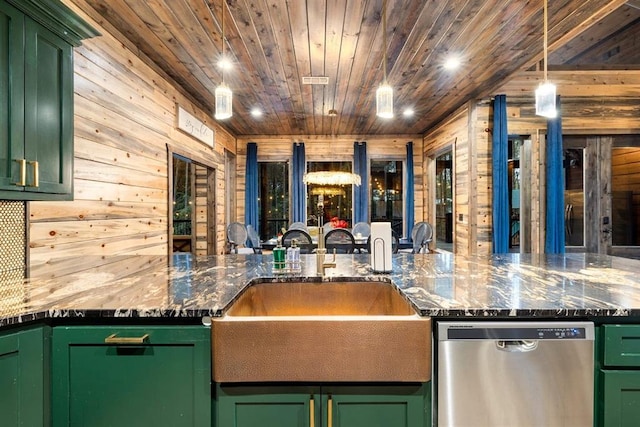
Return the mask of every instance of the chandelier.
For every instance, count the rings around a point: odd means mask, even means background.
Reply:
[[[303,182],[306,184],[329,185],[361,185],[361,179],[360,175],[348,172],[332,171],[318,171],[306,173],[303,177]]]

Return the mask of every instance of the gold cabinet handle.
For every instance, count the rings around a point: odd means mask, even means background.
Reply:
[[[310,410],[309,411],[309,423],[310,427],[315,427],[315,415],[314,402],[314,398],[312,394],[310,397],[309,406]]]
[[[32,187],[39,187],[39,162],[37,161],[29,161],[28,163],[32,165],[33,165],[33,183],[29,185]]]
[[[20,186],[26,186],[26,160],[24,159],[15,159],[14,161],[18,162],[20,165],[20,179],[19,181],[14,183],[15,185]]]
[[[145,334],[140,337],[118,337],[117,334],[112,334],[105,338],[104,342],[107,344],[144,344],[148,340],[149,334]]]
[[[333,425],[333,419],[332,421],[333,415],[333,408],[332,397],[330,394],[328,397],[327,420],[327,427],[332,427]]]

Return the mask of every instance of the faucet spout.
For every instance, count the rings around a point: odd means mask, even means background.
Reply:
[[[335,249],[334,249],[332,261],[329,262],[325,261],[326,253],[327,251],[325,247],[324,238],[324,231],[323,227],[319,227],[318,234],[318,247],[316,251],[316,255],[317,273],[322,277],[324,277],[326,268],[336,268],[335,254],[336,256]]]

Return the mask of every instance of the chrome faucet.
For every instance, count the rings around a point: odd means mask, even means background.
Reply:
[[[325,274],[325,268],[335,268],[336,264],[335,255],[335,248],[333,254],[333,259],[330,263],[325,261],[326,251],[324,239],[324,229],[321,225],[318,229],[318,243],[316,253],[317,272],[322,278]]]

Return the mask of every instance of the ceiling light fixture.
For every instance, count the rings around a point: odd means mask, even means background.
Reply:
[[[215,118],[218,120],[223,120],[232,117],[232,91],[224,82],[224,69],[223,67],[221,72],[222,78],[222,82],[215,90]],[[225,58],[225,48],[224,25],[224,0],[221,0],[221,12],[222,16],[221,21],[221,30],[222,52],[222,58]]]
[[[448,58],[447,58],[444,63],[444,68],[448,70],[454,70],[458,68],[461,64],[460,58],[456,56],[452,56]]]
[[[337,110],[333,109],[330,109],[328,112],[328,116],[332,117],[336,117],[338,115]]]
[[[539,85],[535,92],[536,114],[537,115],[549,118],[554,118],[557,116],[556,105],[556,86],[547,80],[548,33],[548,9],[547,0],[544,0],[544,23],[543,46],[543,56],[544,82]]]
[[[384,118],[393,118],[393,88],[388,84],[387,79],[387,38],[386,33],[387,29],[386,20],[386,9],[387,1],[383,0],[383,8],[382,12],[383,26],[383,63],[384,81],[377,89],[376,94],[377,116]]]
[[[254,107],[251,111],[251,115],[254,117],[261,117],[263,114],[262,110],[256,107]]]
[[[305,184],[328,185],[361,185],[361,179],[360,175],[348,172],[332,171],[318,171],[306,173],[303,177],[303,181]]]
[[[408,108],[403,111],[403,115],[406,117],[412,117],[414,114],[414,110],[410,108]]]

